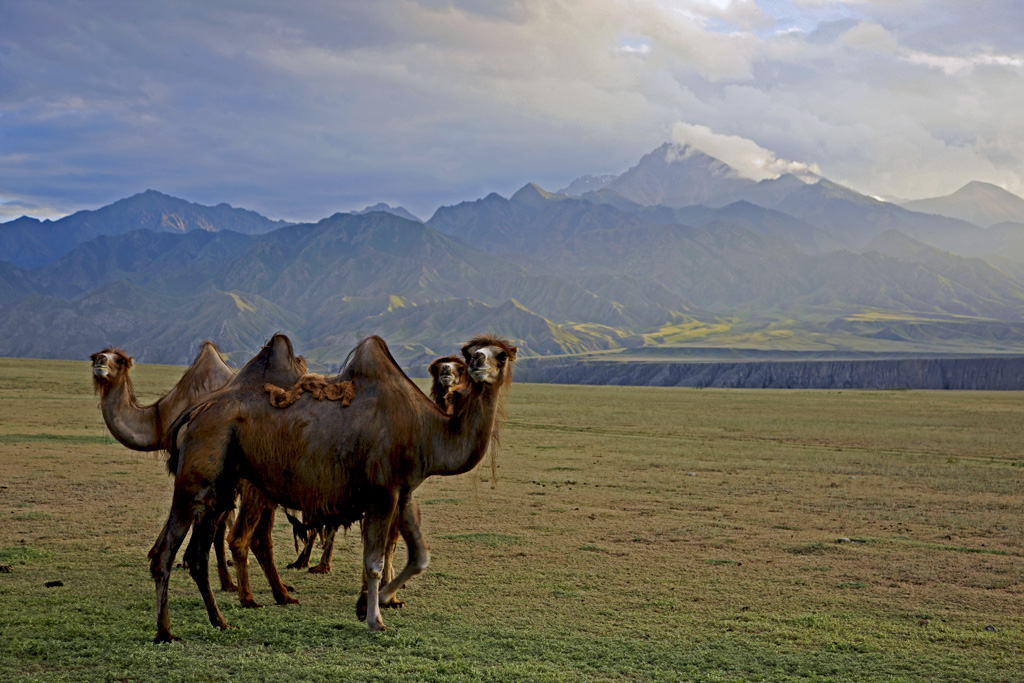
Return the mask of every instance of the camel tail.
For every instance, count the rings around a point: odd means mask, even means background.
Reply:
[[[293,533],[293,539],[296,552],[299,552],[299,541],[302,540],[304,544],[308,537],[309,528],[301,521],[292,515],[287,508],[283,508],[286,516],[292,527]]]

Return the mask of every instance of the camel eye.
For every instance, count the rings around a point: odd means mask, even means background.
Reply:
[[[507,353],[504,351],[502,351],[497,354],[497,358],[500,363],[505,363],[507,359]]]
[[[116,363],[118,366],[122,366],[125,364],[125,360],[122,358],[117,358]]]

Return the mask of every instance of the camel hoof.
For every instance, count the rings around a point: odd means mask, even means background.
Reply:
[[[230,583],[220,585],[223,592],[237,592],[238,588],[234,583]]]
[[[282,605],[286,605],[293,604],[297,605],[300,604],[298,600],[289,596],[284,596],[284,597],[277,599],[277,604]]]
[[[291,569],[302,569],[309,565],[308,564],[298,561],[286,565],[286,568]]]
[[[243,600],[240,600],[240,603],[243,608],[251,609],[255,609],[262,608],[262,605],[257,602],[253,599],[247,599]],[[222,629],[227,627],[226,626],[221,626]]]
[[[296,590],[297,589],[293,586],[287,584],[283,584],[285,589],[290,592],[295,592]]]
[[[357,618],[361,621],[365,621],[367,614],[367,594],[363,591],[360,595],[357,601],[356,608],[356,612]]]
[[[387,630],[387,626],[383,622],[380,618],[374,623],[369,623],[368,626],[370,632],[382,632]]]
[[[331,567],[329,566],[318,565],[308,569],[308,573],[319,574],[326,574],[331,573]]]
[[[183,640],[179,637],[175,636],[168,632],[164,633],[158,633],[154,639],[154,644],[170,643],[175,641],[180,642]]]
[[[404,607],[406,603],[403,601],[397,599],[393,599],[387,603],[379,605],[383,608],[399,609]]]

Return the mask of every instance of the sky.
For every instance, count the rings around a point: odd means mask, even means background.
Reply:
[[[621,173],[666,141],[691,144],[758,179],[806,168],[866,194],[912,199],[950,194],[971,180],[984,180],[1024,196],[1024,4],[1019,0],[378,0],[164,0],[156,3],[101,0],[0,0],[0,223],[25,214],[42,219],[100,207],[150,188],[208,206],[225,202],[278,219],[307,222],[385,201],[427,219],[436,208],[497,193],[507,197],[530,181],[554,192],[585,174]]]

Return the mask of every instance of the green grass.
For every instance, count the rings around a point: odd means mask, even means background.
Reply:
[[[108,437],[89,383],[88,364],[0,359],[0,563],[11,571],[0,571],[0,680],[336,681],[1012,681],[1024,670],[1024,485],[1020,438],[1024,401],[1022,393],[745,391],[515,385],[502,438],[496,489],[487,464],[464,477],[428,480],[416,493],[433,562],[399,594],[407,607],[383,612],[389,631],[374,636],[353,615],[359,582],[358,531],[338,537],[332,575],[321,576],[284,569],[294,553],[286,521],[275,526],[277,563],[301,605],[278,608],[255,561],[250,571],[261,610],[244,610],[232,594],[216,593],[232,630],[214,631],[187,572],[173,573],[170,600],[174,632],[185,642],[155,647],[154,598],[146,556],[168,512],[171,486],[157,455],[128,451]],[[181,369],[141,365],[132,373],[142,401],[151,401],[175,382]]]

